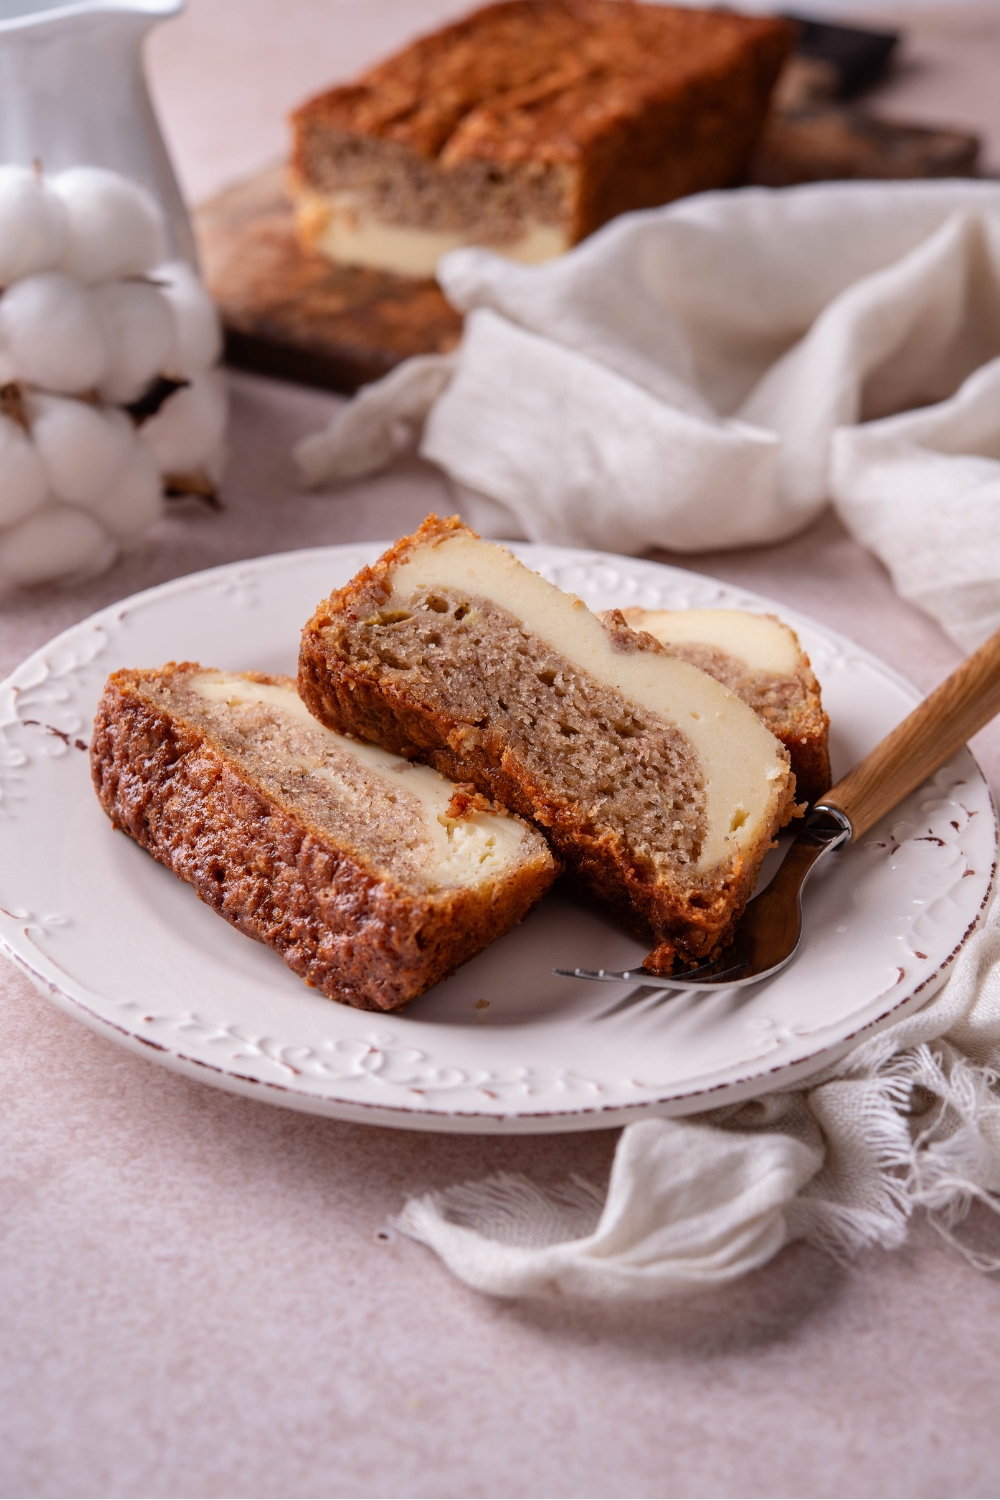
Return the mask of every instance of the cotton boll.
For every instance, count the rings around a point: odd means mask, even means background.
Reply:
[[[135,438],[128,460],[110,486],[89,509],[116,540],[124,540],[140,534],[162,513],[164,507],[161,480],[152,456],[147,447]]]
[[[183,474],[197,470],[212,460],[221,447],[226,423],[228,404],[225,382],[219,371],[209,371],[194,378],[191,384],[173,393],[155,416],[146,421],[139,430],[141,438],[149,445],[161,474]]]
[[[103,324],[108,354],[106,369],[99,388],[100,397],[109,403],[126,404],[136,400],[158,373],[165,369],[174,344],[175,328],[170,305],[157,288],[142,282],[108,282],[93,291]]]
[[[164,236],[162,215],[157,204],[143,188],[116,173],[97,167],[73,167],[54,176],[50,184],[65,206],[67,217],[67,239],[62,268],[83,282],[90,283],[146,273],[163,258]]]
[[[63,272],[44,272],[18,281],[0,296],[0,339],[20,381],[45,389],[70,395],[93,388],[103,376],[106,363],[106,343],[101,319],[92,293]]]
[[[189,378],[215,364],[222,353],[222,337],[220,321],[213,302],[196,272],[186,262],[172,262],[157,268],[153,275],[171,306],[175,321],[175,341],[165,369],[174,376]]]
[[[141,532],[162,511],[162,484],[149,448],[140,442],[132,423],[123,412],[58,397],[35,395],[28,400],[34,439],[50,489],[58,500],[86,508],[116,540]]]
[[[93,518],[79,508],[50,505],[0,534],[0,581],[9,584],[32,585],[73,576],[89,576],[109,567],[117,555],[117,547]]]
[[[46,395],[32,395],[28,404],[33,436],[50,489],[57,499],[73,504],[91,506],[108,490],[128,461],[135,441],[134,430],[127,416],[120,411],[98,408],[84,402]]]
[[[66,212],[63,203],[36,171],[23,166],[5,165],[0,168],[0,287],[23,277],[55,267],[63,255],[66,238]]]
[[[0,415],[0,527],[9,526],[18,522],[43,506],[47,498],[47,486],[45,472],[36,448],[28,435],[19,424],[6,415]]]

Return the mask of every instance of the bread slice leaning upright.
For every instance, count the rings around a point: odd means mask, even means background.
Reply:
[[[493,809],[472,787],[458,787],[434,771],[329,731],[306,711],[290,678],[220,672],[185,662],[150,671],[119,671],[110,676],[98,709],[90,754],[98,798],[113,821],[183,880],[230,924],[276,950],[292,970],[329,997],[363,1009],[396,1010],[453,971],[522,918],[560,870],[540,835],[519,819]]]
[[[301,638],[299,692],[311,711],[328,726],[373,741],[477,786],[488,796],[536,822],[578,883],[658,946],[648,961],[661,969],[719,951],[746,902],[774,833],[794,812],[794,781],[786,750],[735,693],[616,618],[602,621],[575,598],[523,566],[506,549],[480,540],[459,521],[431,519],[317,607]]]

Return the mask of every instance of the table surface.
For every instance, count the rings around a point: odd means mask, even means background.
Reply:
[[[1000,1284],[976,1272],[922,1223],[899,1253],[872,1252],[847,1268],[799,1243],[739,1285],[677,1303],[612,1310],[573,1302],[503,1303],[468,1291],[423,1247],[377,1233],[408,1194],[505,1169],[550,1183],[573,1171],[598,1181],[608,1172],[617,1134],[500,1140],[399,1133],[314,1119],[225,1094],[163,1071],[97,1037],[47,1004],[11,966],[0,963],[0,1071],[4,1123],[0,1189],[0,1493],[38,1495],[818,1495],[996,1495],[1000,1457],[994,1389],[1000,1358],[984,1332],[1000,1314]],[[415,460],[334,494],[302,496],[292,479],[290,444],[330,416],[336,397],[233,374],[232,457],[221,516],[183,503],[113,572],[80,588],[28,592],[0,604],[0,675],[64,626],[141,587],[232,559],[308,545],[394,536],[452,504],[440,476]],[[283,112],[302,96],[465,5],[448,0],[192,0],[187,14],[154,36],[149,52],[154,91],[186,189],[198,197],[281,154]],[[780,547],[666,560],[748,586],[809,612],[874,650],[926,691],[961,657],[930,619],[896,599],[884,571],[829,517]],[[983,128],[992,162],[1000,159],[1000,97],[989,83],[1000,40],[1000,5],[907,10],[912,42],[897,79],[884,90],[884,110]],[[980,734],[974,746],[995,788],[1000,787],[1000,726]]]

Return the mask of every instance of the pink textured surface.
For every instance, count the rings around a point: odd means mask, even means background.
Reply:
[[[610,1165],[615,1135],[503,1140],[406,1135],[298,1116],[188,1082],[113,1047],[48,1006],[9,965],[0,966],[0,1086],[4,1124],[0,1182],[0,1493],[14,1495],[995,1495],[1000,1448],[993,1406],[1000,1361],[986,1332],[1000,1315],[1000,1285],[972,1270],[923,1225],[897,1254],[873,1253],[847,1269],[800,1245],[740,1285],[678,1305],[614,1311],[575,1304],[501,1305],[466,1290],[423,1248],[377,1233],[408,1194],[504,1168],[550,1182],[574,1171],[599,1181]],[[78,590],[27,593],[0,605],[0,674],[64,626],[132,590],[221,561],[299,546],[395,535],[451,503],[438,476],[415,462],[331,496],[302,496],[293,487],[289,444],[324,420],[336,398],[234,376],[233,457],[221,516],[181,507],[115,572]],[[261,162],[242,157],[225,134],[227,101],[239,113],[258,86],[269,110],[340,71],[312,46],[322,24],[356,64],[375,51],[370,27],[392,7],[324,4],[194,0],[188,16],[161,34],[187,38],[191,48],[154,51],[159,90],[190,180],[211,186]],[[882,569],[829,518],[779,548],[668,560],[747,585],[811,613],[870,647],[925,689],[940,681],[961,655],[928,618],[897,601]],[[1000,786],[1000,725],[975,745],[995,787]],[[415,31],[450,7],[410,4],[391,13]],[[207,38],[232,39],[232,69],[218,76]]]

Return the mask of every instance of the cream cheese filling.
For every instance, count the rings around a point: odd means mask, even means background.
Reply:
[[[800,647],[795,632],[775,618],[741,611],[720,609],[656,610],[625,610],[626,619],[633,628],[648,632],[665,644],[697,643],[712,646],[743,663],[746,667],[783,676],[794,676],[798,670]]]
[[[735,694],[685,661],[653,652],[617,651],[604,627],[579,599],[561,590],[521,564],[506,549],[460,534],[421,547],[393,570],[390,608],[406,608],[420,589],[453,588],[495,601],[577,668],[618,690],[632,703],[680,729],[693,746],[701,765],[706,795],[706,833],[696,868],[700,873],[714,868],[732,853],[733,843],[753,846],[768,834],[790,774],[783,749],[754,713]]]
[[[372,814],[392,819],[394,802],[401,796],[414,799],[422,816],[427,848],[424,871],[431,889],[473,885],[505,871],[519,857],[525,825],[505,814],[480,811],[460,820],[449,817],[447,811],[455,790],[453,783],[430,767],[413,763],[373,745],[353,740],[323,726],[311,715],[293,688],[251,681],[237,674],[206,672],[191,678],[188,687],[206,700],[233,705],[263,703],[287,718],[303,723],[318,738],[320,745],[349,757],[371,774],[386,800],[383,808],[372,802]],[[330,784],[338,798],[358,806],[358,788],[338,772],[336,759],[325,760],[321,750],[314,755],[298,758],[297,765]]]
[[[336,262],[385,270],[412,277],[433,278],[439,257],[454,249],[475,243],[520,263],[536,264],[562,254],[570,245],[564,229],[556,225],[530,221],[522,234],[514,239],[490,242],[467,231],[437,231],[384,222],[363,213],[358,194],[345,190],[324,194],[308,190],[296,195],[296,223],[301,238],[316,251]]]

